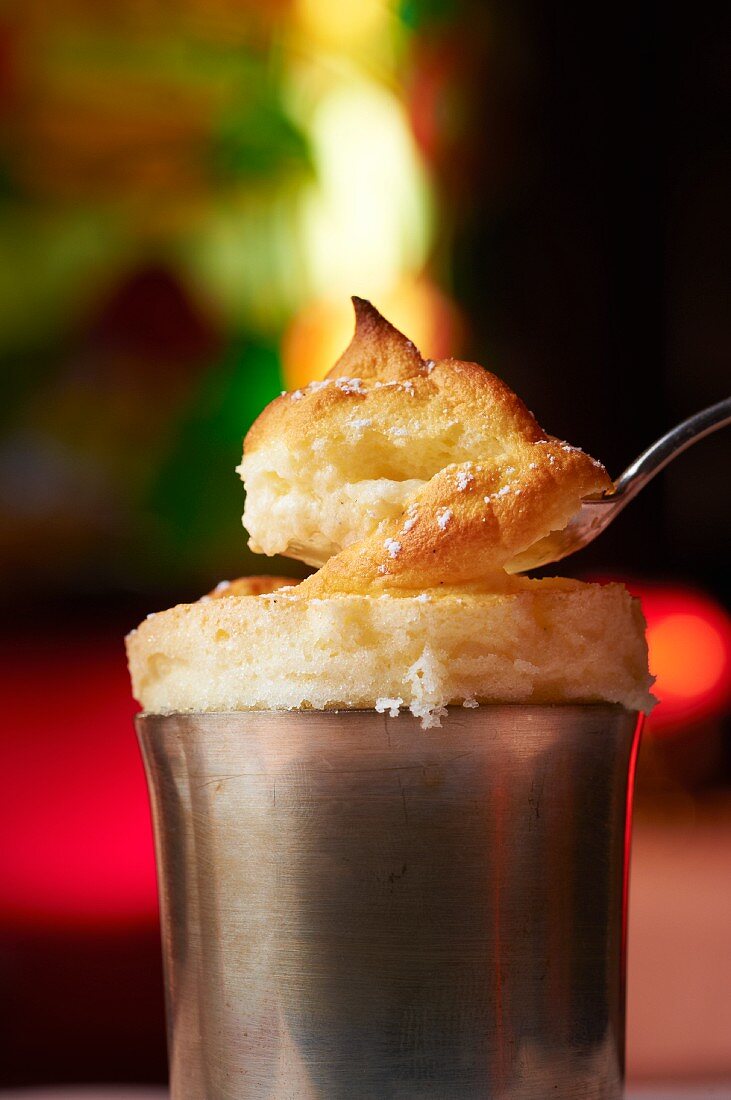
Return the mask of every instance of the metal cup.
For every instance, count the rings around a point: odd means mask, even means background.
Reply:
[[[155,829],[166,982],[172,1100],[478,1100],[618,1100],[623,1093],[627,857],[632,779],[640,726],[634,713],[613,705],[499,706],[450,709],[441,729],[424,731],[412,716],[387,717],[371,711],[198,714],[138,717],[137,727],[149,781]]]

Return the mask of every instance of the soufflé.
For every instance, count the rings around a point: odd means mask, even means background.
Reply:
[[[533,544],[567,525],[585,497],[613,488],[604,466],[580,450],[545,433],[519,398],[497,377],[473,362],[427,359],[365,300],[355,299],[356,325],[353,341],[325,379],[277,398],[263,411],[247,435],[239,471],[246,488],[244,519],[253,551],[299,558],[318,570],[299,584],[278,577],[251,577],[220,585],[210,596],[150,616],[126,641],[135,697],[150,713],[369,708],[394,714],[406,707],[427,726],[439,725],[448,705],[475,707],[484,703],[619,703],[632,710],[649,710],[652,704],[643,619],[639,605],[621,584],[596,584],[561,578],[532,579],[518,573]]]

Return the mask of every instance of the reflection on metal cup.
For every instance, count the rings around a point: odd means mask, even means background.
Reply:
[[[155,828],[165,964],[172,1100],[483,1100],[618,1100],[623,1094],[627,845],[633,768],[639,734],[637,715],[615,705],[451,707],[441,729],[424,731],[410,714],[391,718],[371,711],[199,714],[138,717],[137,726],[149,780]]]

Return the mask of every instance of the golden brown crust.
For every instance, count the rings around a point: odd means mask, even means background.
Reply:
[[[354,378],[388,381],[399,381],[411,378],[417,374],[425,372],[425,363],[415,345],[386,320],[367,300],[354,296],[352,300],[355,314],[355,334],[348,347],[326,377],[330,379]]]
[[[326,533],[323,554],[297,529],[298,513],[284,515],[285,532],[276,549],[324,566],[303,584],[303,592],[313,596],[466,586],[495,590],[503,584],[504,572],[514,558],[551,531],[563,528],[587,496],[610,489],[612,484],[600,462],[544,432],[526,406],[500,379],[476,364],[456,360],[424,361],[415,347],[367,302],[355,299],[356,328],[352,343],[324,381],[276,399],[257,420],[244,443],[243,478],[280,446],[305,457],[325,442],[348,453],[342,469],[327,455],[338,486],[358,477],[396,485],[415,479],[403,505],[392,506],[384,518],[374,509],[371,526],[361,513],[362,524],[349,535]],[[274,512],[263,508],[258,516],[252,499],[244,516],[255,549],[267,548],[267,527]],[[349,428],[366,424],[368,436],[353,444]],[[398,450],[393,441],[394,424],[407,443]],[[279,470],[285,499],[290,488]]]
[[[562,453],[560,444],[547,441],[538,457],[531,452],[523,463],[516,459],[515,473],[506,481],[495,467],[479,464],[452,465],[439,472],[419,491],[398,520],[383,521],[374,534],[337,554],[300,586],[304,595],[315,596],[346,592],[374,594],[396,589],[418,591],[428,588],[470,587],[471,591],[494,591],[507,587],[506,564],[550,530],[562,529],[576,511],[583,496],[597,491],[597,471],[581,460],[587,457],[580,452]]]
[[[437,415],[447,412],[470,423],[486,413],[495,416],[495,428],[509,435],[521,435],[531,441],[548,438],[523,402],[502,380],[478,364],[448,358],[443,360],[424,360],[413,343],[393,326],[366,300],[353,297],[356,325],[354,335],[349,346],[322,382],[314,382],[304,389],[283,393],[265,408],[249,430],[244,441],[244,456],[248,455],[276,439],[301,438],[301,433],[317,425],[328,426],[329,417],[336,417],[335,429],[342,427],[338,413],[351,414],[354,408],[379,413],[392,420],[399,414],[413,415],[430,411],[424,407],[442,398]]]
[[[220,599],[229,597],[256,596],[270,593],[285,587],[295,586],[298,582],[296,579],[277,575],[251,575],[221,582],[211,591],[206,595],[211,599]]]

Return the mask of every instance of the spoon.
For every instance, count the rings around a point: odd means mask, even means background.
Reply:
[[[595,497],[588,497],[564,529],[552,532],[515,557],[507,568],[510,573],[520,572],[563,559],[591,543],[616,517],[631,500],[663,469],[675,458],[693,444],[715,431],[731,423],[731,397],[697,413],[673,428],[642,453],[621,475],[615,483],[614,490]]]

